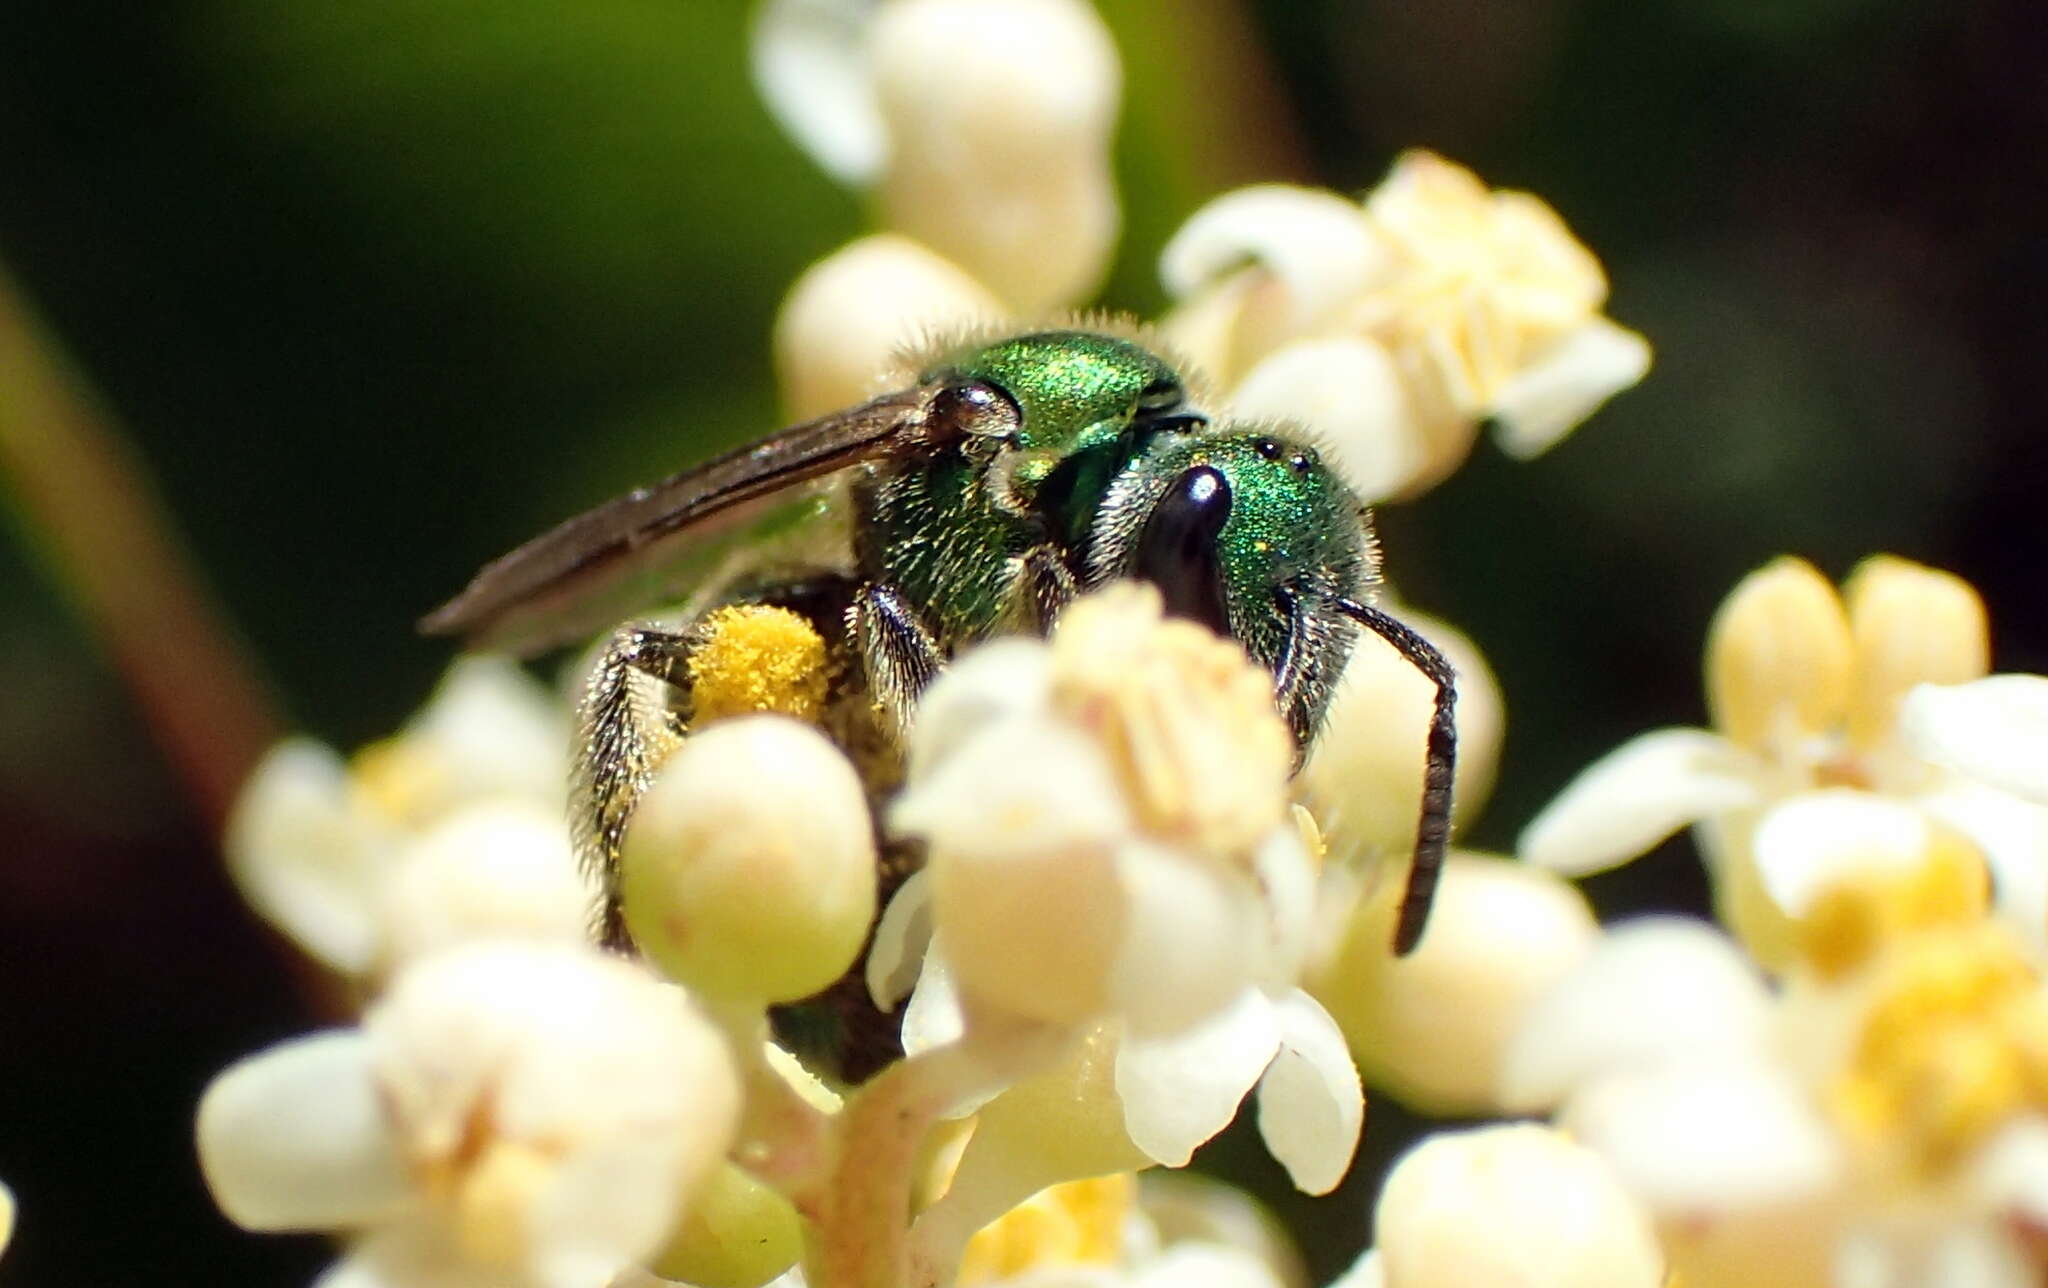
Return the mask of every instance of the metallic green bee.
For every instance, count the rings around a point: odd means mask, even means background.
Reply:
[[[1455,748],[1452,668],[1427,641],[1368,602],[1379,575],[1368,511],[1311,449],[1263,431],[1209,424],[1173,368],[1136,342],[1090,331],[1046,331],[959,348],[927,367],[915,386],[777,434],[580,515],[485,567],[461,594],[422,622],[425,631],[529,651],[571,641],[662,601],[782,603],[807,615],[842,660],[836,733],[849,744],[890,744],[922,691],[956,649],[1001,631],[1044,631],[1079,592],[1117,578],[1138,577],[1158,586],[1168,609],[1236,639],[1274,678],[1277,704],[1305,754],[1321,723],[1361,625],[1386,639],[1437,686],[1416,844],[1393,946],[1409,952],[1423,930],[1447,836]],[[615,629],[586,699],[577,816],[591,859],[610,870],[632,805],[687,722],[690,629],[632,623]]]

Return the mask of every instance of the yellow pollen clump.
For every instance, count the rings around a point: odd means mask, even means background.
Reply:
[[[703,619],[688,663],[694,724],[742,714],[777,713],[812,722],[819,720],[827,695],[831,667],[824,641],[810,623],[792,610],[768,605],[736,605],[715,610]]]
[[[2002,927],[1986,922],[1970,927],[1929,932],[1901,943],[1877,963],[1871,1001],[1849,1064],[1832,1089],[1828,1103],[1843,1127],[1866,1145],[1893,1154],[1924,1176],[1945,1170],[2007,1121],[2048,1108],[2048,995],[2017,942]]]
[[[1946,926],[1964,926],[1978,922],[1989,908],[1989,873],[1979,853],[1960,837],[1939,828],[1933,834],[1925,860],[1908,871],[1868,868],[1837,881],[1821,894],[1797,925],[1799,955],[1824,978],[1839,978],[1871,961],[1888,945],[1907,935]]]
[[[977,1233],[967,1246],[957,1281],[964,1286],[1011,1278],[1029,1271],[1081,1265],[1112,1265],[1121,1252],[1124,1223],[1134,1203],[1137,1181],[1128,1172],[1054,1185],[1038,1193]]]

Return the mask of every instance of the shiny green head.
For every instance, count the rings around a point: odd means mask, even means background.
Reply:
[[[1219,433],[1160,436],[1107,487],[1087,539],[1085,584],[1129,577],[1158,586],[1169,613],[1196,620],[1234,639],[1283,686],[1284,713],[1305,746],[1319,724],[1356,632],[1341,605],[1369,597],[1379,571],[1367,510],[1311,447],[1255,430]]]
[[[1104,445],[1122,436],[1141,415],[1170,412],[1182,406],[1186,394],[1180,376],[1160,358],[1131,341],[1094,332],[1052,331],[1013,337],[952,354],[924,373],[923,380],[963,379],[984,382],[1006,392],[1022,414],[1018,447],[1028,451],[1071,452]]]

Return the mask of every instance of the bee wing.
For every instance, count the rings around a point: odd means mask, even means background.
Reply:
[[[754,526],[784,526],[805,507],[790,507],[788,490],[855,465],[935,445],[926,387],[887,394],[862,406],[799,425],[596,507],[529,541],[481,569],[462,592],[418,623],[426,634],[463,637],[468,645],[535,653],[581,638],[690,580],[673,566],[706,541]]]

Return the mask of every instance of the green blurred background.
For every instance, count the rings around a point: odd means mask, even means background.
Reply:
[[[765,339],[780,293],[800,269],[862,228],[864,213],[777,133],[749,87],[740,0],[7,0],[0,15],[0,256],[124,431],[289,720],[347,748],[390,729],[420,700],[448,654],[409,626],[484,559],[574,509],[770,427],[777,416]],[[2044,309],[2048,47],[2032,0],[1106,0],[1130,82],[1119,157],[1129,230],[1105,303],[1157,311],[1156,253],[1182,216],[1228,185],[1275,176],[1362,190],[1401,147],[1422,143],[1551,200],[1611,269],[1614,314],[1658,346],[1653,374],[1542,461],[1515,465],[1488,447],[1437,493],[1381,516],[1393,574],[1410,600],[1463,626],[1486,648],[1506,685],[1511,721],[1500,789],[1474,836],[1497,847],[1581,764],[1638,729],[1701,719],[1697,651],[1711,607],[1738,575],[1782,550],[1807,554],[1836,576],[1879,548],[1957,569],[1987,594],[2001,669],[2048,670]],[[51,535],[11,514],[0,540],[0,1170],[23,1207],[0,1284],[304,1283],[328,1253],[317,1240],[243,1236],[212,1211],[190,1158],[190,1110],[206,1077],[232,1057],[312,1022],[290,954],[246,919],[220,873],[208,824],[167,768],[109,656],[59,587]],[[1332,1200],[1282,1203],[1319,1274],[1333,1273],[1367,1241],[1374,1176],[1413,1125],[1377,1099],[1359,1174]],[[1592,888],[1606,912],[1702,906],[1692,852],[1682,841]],[[1206,1162],[1270,1191],[1284,1187],[1254,1143],[1226,1138]],[[81,534],[103,523],[88,501],[58,515]]]

